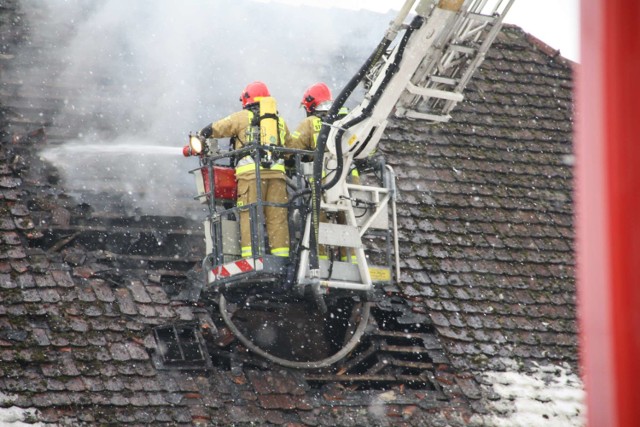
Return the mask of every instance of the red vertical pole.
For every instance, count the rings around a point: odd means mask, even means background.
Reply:
[[[584,0],[581,7],[581,63],[577,77],[577,126],[576,130],[577,178],[577,268],[582,357],[587,396],[589,427],[623,427],[640,425],[640,3],[636,0]]]

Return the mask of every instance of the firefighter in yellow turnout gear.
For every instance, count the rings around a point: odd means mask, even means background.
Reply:
[[[318,136],[322,126],[322,119],[326,114],[330,108],[332,103],[332,96],[329,88],[323,83],[316,83],[308,88],[303,95],[301,105],[305,108],[307,116],[299,125],[293,135],[293,148],[308,150],[315,150]]]
[[[267,86],[261,82],[253,82],[244,89],[240,98],[243,109],[207,126],[200,131],[200,135],[206,138],[232,138],[234,149],[238,150],[247,145],[258,142],[264,145],[291,147],[291,135],[287,126],[283,119],[277,116],[275,109],[275,100],[271,98]],[[276,256],[289,257],[288,211],[286,207],[264,206],[264,217],[269,244],[270,253]],[[288,200],[284,165],[283,160],[271,160],[260,165],[261,191],[263,201],[269,203],[286,204]],[[251,154],[237,160],[235,167],[236,178],[238,182],[237,195],[237,206],[241,208],[257,201],[256,163]],[[240,209],[241,254],[243,258],[252,257],[250,216],[248,209]]]
[[[303,95],[301,105],[305,108],[307,116],[298,126],[292,137],[292,148],[312,151],[316,149],[318,136],[321,130],[322,124],[322,120],[332,105],[332,98],[331,91],[325,83],[320,82],[313,85],[308,88]],[[319,259],[328,259],[327,250],[323,245],[319,245]],[[351,173],[351,179],[353,183],[359,183],[359,177],[357,169],[353,169]],[[325,212],[321,210],[320,217],[320,222],[327,222],[327,216]],[[338,115],[343,115],[347,114],[347,109],[343,107]],[[344,219],[338,217],[338,223],[344,223]],[[341,249],[341,258],[347,259],[343,254]]]
[[[332,103],[332,97],[329,87],[324,83],[316,83],[308,88],[303,95],[301,104],[306,110],[307,116],[298,126],[292,137],[292,148],[312,151],[316,149],[317,141],[322,125],[322,120],[330,108]],[[354,168],[351,172],[351,183],[359,183],[359,172]],[[338,113],[338,116],[346,115],[348,111],[346,107],[342,107]]]
[[[301,104],[305,108],[307,116],[299,125],[292,136],[292,148],[311,151],[316,150],[317,141],[322,125],[322,118],[331,107],[332,99],[330,89],[323,83],[317,83],[308,88],[305,92],[302,99]],[[325,245],[319,245],[319,259],[328,259],[327,251]],[[325,212],[321,210],[320,215],[320,222],[327,222],[327,216]]]

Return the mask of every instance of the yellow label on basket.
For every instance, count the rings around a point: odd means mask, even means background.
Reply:
[[[353,145],[357,140],[357,135],[353,135],[349,140],[348,145],[349,143],[349,146]]]
[[[373,282],[391,282],[391,272],[389,268],[375,267],[369,267],[369,271],[371,278]]]

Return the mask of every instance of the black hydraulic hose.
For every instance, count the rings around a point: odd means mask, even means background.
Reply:
[[[342,90],[330,108],[317,139],[316,154],[314,161],[314,177],[318,178],[322,177],[323,159],[329,132],[331,127],[329,125],[334,123],[338,117],[338,113],[344,104],[369,71],[382,57],[392,41],[384,37],[374,51]]]
[[[405,48],[412,33],[424,23],[424,19],[420,16],[416,16],[407,29],[399,45],[393,62],[389,67],[379,87],[359,116],[344,124],[341,129],[337,132],[335,137],[336,145],[336,155],[338,164],[334,176],[330,182],[322,184],[322,189],[327,189],[331,188],[339,182],[343,166],[342,145],[340,143],[342,136],[346,130],[358,124],[370,116],[373,110],[386,89],[391,79],[397,72],[399,68],[399,63],[403,57]],[[318,137],[318,147],[323,144],[322,154],[325,148],[330,128],[329,126],[323,126]],[[340,94],[336,102],[340,102],[341,97],[349,85],[346,86]],[[344,103],[351,94],[353,88],[341,102]],[[314,160],[314,178],[316,173],[316,163]],[[328,117],[332,115],[333,105],[328,114]],[[322,132],[326,134],[324,140],[321,140]],[[363,76],[361,76],[356,85],[361,81]],[[338,110],[343,106],[339,103]],[[378,45],[380,47],[386,39]],[[384,49],[389,46],[387,44]]]
[[[231,319],[227,311],[226,300],[221,293],[219,303],[219,310],[225,323],[233,333],[240,341],[244,345],[253,352],[273,362],[286,367],[298,369],[316,369],[330,366],[343,358],[354,349],[359,342],[365,331],[368,324],[371,310],[373,303],[369,302],[363,303],[362,311],[359,325],[353,335],[344,347],[330,357],[315,361],[309,361],[305,362],[293,361],[275,356],[258,347],[240,331]]]
[[[318,247],[318,236],[320,213],[320,203],[322,187],[322,179],[324,163],[323,159],[330,127],[338,117],[338,113],[346,101],[366,75],[369,70],[380,60],[392,41],[385,37],[378,45],[374,51],[342,90],[330,108],[317,139],[316,152],[313,168],[313,179],[311,183],[311,223],[312,231],[310,234],[310,270],[319,270]],[[337,154],[338,162],[338,168],[336,172],[340,175],[343,165],[341,146]],[[341,137],[344,132],[342,129],[339,133]]]
[[[320,133],[318,135],[316,149],[314,159],[314,168],[313,172],[314,176],[319,172],[318,176],[322,176],[323,157],[327,141],[331,126],[326,125],[331,124],[337,119],[339,111],[372,66],[378,62],[392,41],[385,38],[379,44],[375,50],[363,65],[342,90],[325,117]],[[344,134],[344,130],[349,128],[365,119],[368,115],[362,115],[345,124],[342,131],[338,133],[340,137]],[[313,185],[310,189],[304,189],[295,193],[291,197],[292,200],[313,192]],[[372,99],[376,101],[381,97],[381,89],[386,88],[387,79]],[[365,110],[370,111],[375,106],[375,102],[369,104]],[[414,28],[415,18],[408,32],[412,32]],[[316,166],[319,162],[320,169],[317,173]],[[341,151],[341,147],[337,144],[337,150]],[[322,188],[332,188],[323,184]],[[339,157],[338,162],[342,161]],[[322,150],[319,149],[322,145]]]
[[[318,237],[320,210],[320,200],[322,190],[331,188],[339,182],[344,165],[341,140],[345,131],[369,117],[391,79],[399,69],[398,65],[403,56],[404,50],[412,33],[424,23],[424,18],[416,16],[402,38],[392,65],[388,68],[383,80],[368,104],[359,116],[351,120],[336,132],[335,141],[337,165],[334,175],[328,183],[322,184],[322,178],[324,163],[323,159],[327,141],[331,126],[336,119],[339,111],[360,82],[361,82],[373,65],[377,63],[390,45],[391,41],[385,37],[356,74],[351,79],[338,96],[329,111],[317,139],[316,153],[313,169],[313,180],[311,184],[311,223],[312,231],[310,235],[310,270],[319,269],[318,249]]]

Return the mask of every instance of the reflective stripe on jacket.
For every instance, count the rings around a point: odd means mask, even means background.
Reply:
[[[323,123],[319,117],[312,115],[305,118],[300,124],[296,130],[292,135],[292,148],[311,151],[315,150],[317,143],[317,139]]]

